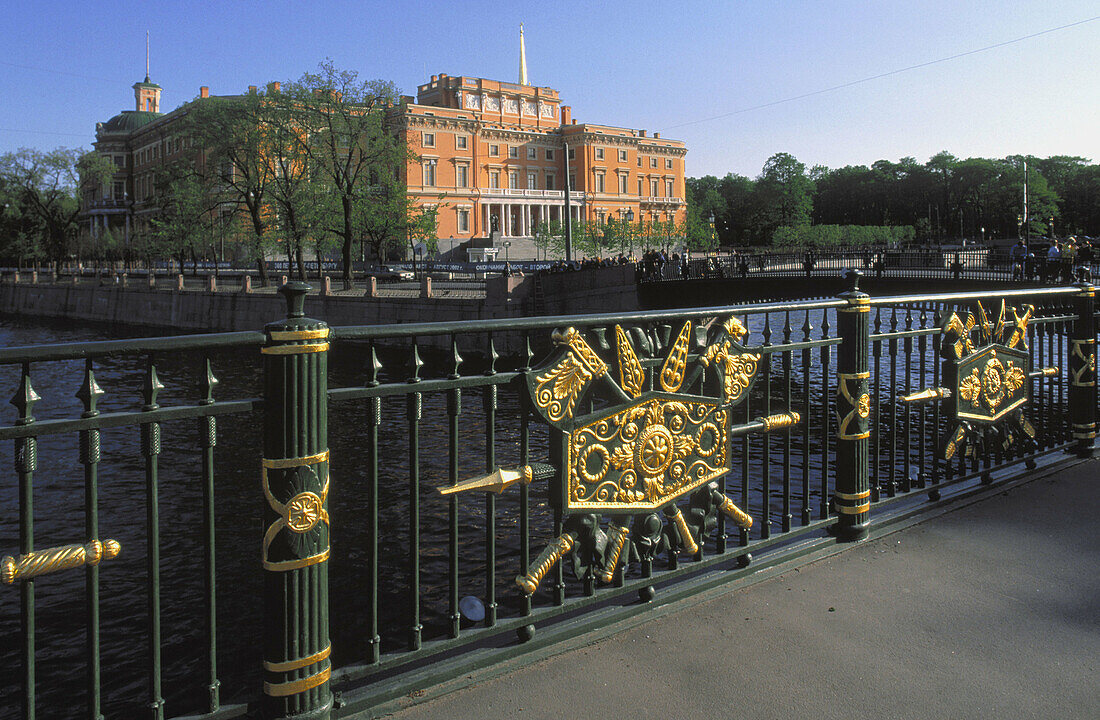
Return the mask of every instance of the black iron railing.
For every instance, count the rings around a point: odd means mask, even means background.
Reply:
[[[897,503],[919,504],[1064,449],[1091,454],[1096,420],[1094,291],[1089,283],[1049,288],[877,298],[859,291],[854,274],[849,289],[836,299],[659,312],[334,328],[302,316],[304,285],[288,284],[289,316],[259,332],[1,349],[0,363],[17,369],[16,418],[0,435],[14,442],[19,526],[0,525],[0,544],[13,549],[3,580],[19,585],[23,716],[35,717],[36,700],[96,719],[106,704],[122,715],[235,717],[257,709],[264,717],[345,716],[496,659],[514,655],[735,578],[828,541],[859,539]],[[73,704],[72,686],[51,655],[40,684],[35,605],[38,585],[67,588],[75,598],[49,597],[49,607],[82,607],[84,701]],[[37,472],[40,442],[78,458],[84,479],[82,531],[34,513],[35,496],[55,490]],[[78,406],[36,414],[32,377],[62,377],[83,361]],[[147,619],[113,622],[107,638],[101,632],[100,566],[111,584],[126,586]],[[106,365],[136,397],[111,407],[95,376]],[[35,545],[36,521],[68,539],[66,548]],[[142,456],[138,467],[105,450],[103,433]],[[203,589],[186,602],[161,586],[196,579]],[[200,625],[199,651],[175,648],[174,638]],[[146,512],[119,512],[114,506],[140,489]],[[107,478],[111,522],[100,522],[102,478]],[[85,567],[82,591],[60,570]],[[192,532],[175,527],[195,502]],[[189,494],[184,477],[194,477],[202,491]],[[233,376],[218,393],[215,373]],[[177,578],[176,563],[190,564],[190,573]]]

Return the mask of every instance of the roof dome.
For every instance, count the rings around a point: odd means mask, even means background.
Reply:
[[[162,113],[145,111],[127,110],[113,117],[97,129],[102,133],[119,134],[128,134],[142,127],[157,118],[162,116]]]

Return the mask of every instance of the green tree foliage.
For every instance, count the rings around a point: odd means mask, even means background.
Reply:
[[[0,157],[0,181],[3,185],[5,226],[17,230],[11,248],[19,258],[62,260],[75,250],[79,226],[80,200],[98,187],[109,187],[115,171],[114,163],[105,155],[76,149],[60,148],[47,152],[24,148]]]
[[[916,238],[913,226],[819,225],[779,226],[772,237],[772,245],[777,247],[792,248],[800,247],[824,249],[863,245],[872,246],[889,246],[911,243]]]

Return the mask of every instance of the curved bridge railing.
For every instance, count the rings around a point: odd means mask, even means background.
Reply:
[[[1100,267],[1091,257],[1049,260],[1045,257],[1031,257],[1018,261],[1010,257],[1008,251],[994,253],[985,249],[952,251],[931,248],[917,251],[873,250],[862,252],[836,252],[822,251],[800,252],[763,252],[740,254],[718,254],[700,258],[665,260],[647,259],[636,265],[640,283],[727,279],[810,277],[835,277],[849,269],[858,269],[870,277],[910,279],[997,281],[1053,284],[1072,281],[1077,267],[1084,266],[1095,274]]]
[[[305,316],[303,284],[287,284],[288,316],[254,332],[0,349],[1,377],[15,389],[15,418],[0,431],[13,448],[14,481],[3,484],[7,507],[19,507],[18,522],[0,516],[3,593],[19,592],[20,602],[0,603],[0,621],[22,639],[0,649],[5,666],[23,668],[0,679],[3,697],[22,697],[23,716],[289,717],[344,717],[475,668],[600,626],[824,545],[864,538],[875,526],[1062,456],[1092,454],[1096,424],[1095,295],[1092,285],[870,298],[852,276],[849,289],[836,299],[625,314],[330,328]]]

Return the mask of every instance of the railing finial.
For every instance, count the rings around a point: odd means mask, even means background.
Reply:
[[[845,271],[845,278],[849,285],[847,289],[848,292],[859,292],[859,282],[864,273],[857,269],[849,269]]]
[[[304,307],[305,297],[311,288],[310,284],[300,281],[290,281],[281,286],[277,291],[284,296],[287,304],[287,318],[297,318],[304,317]]]

